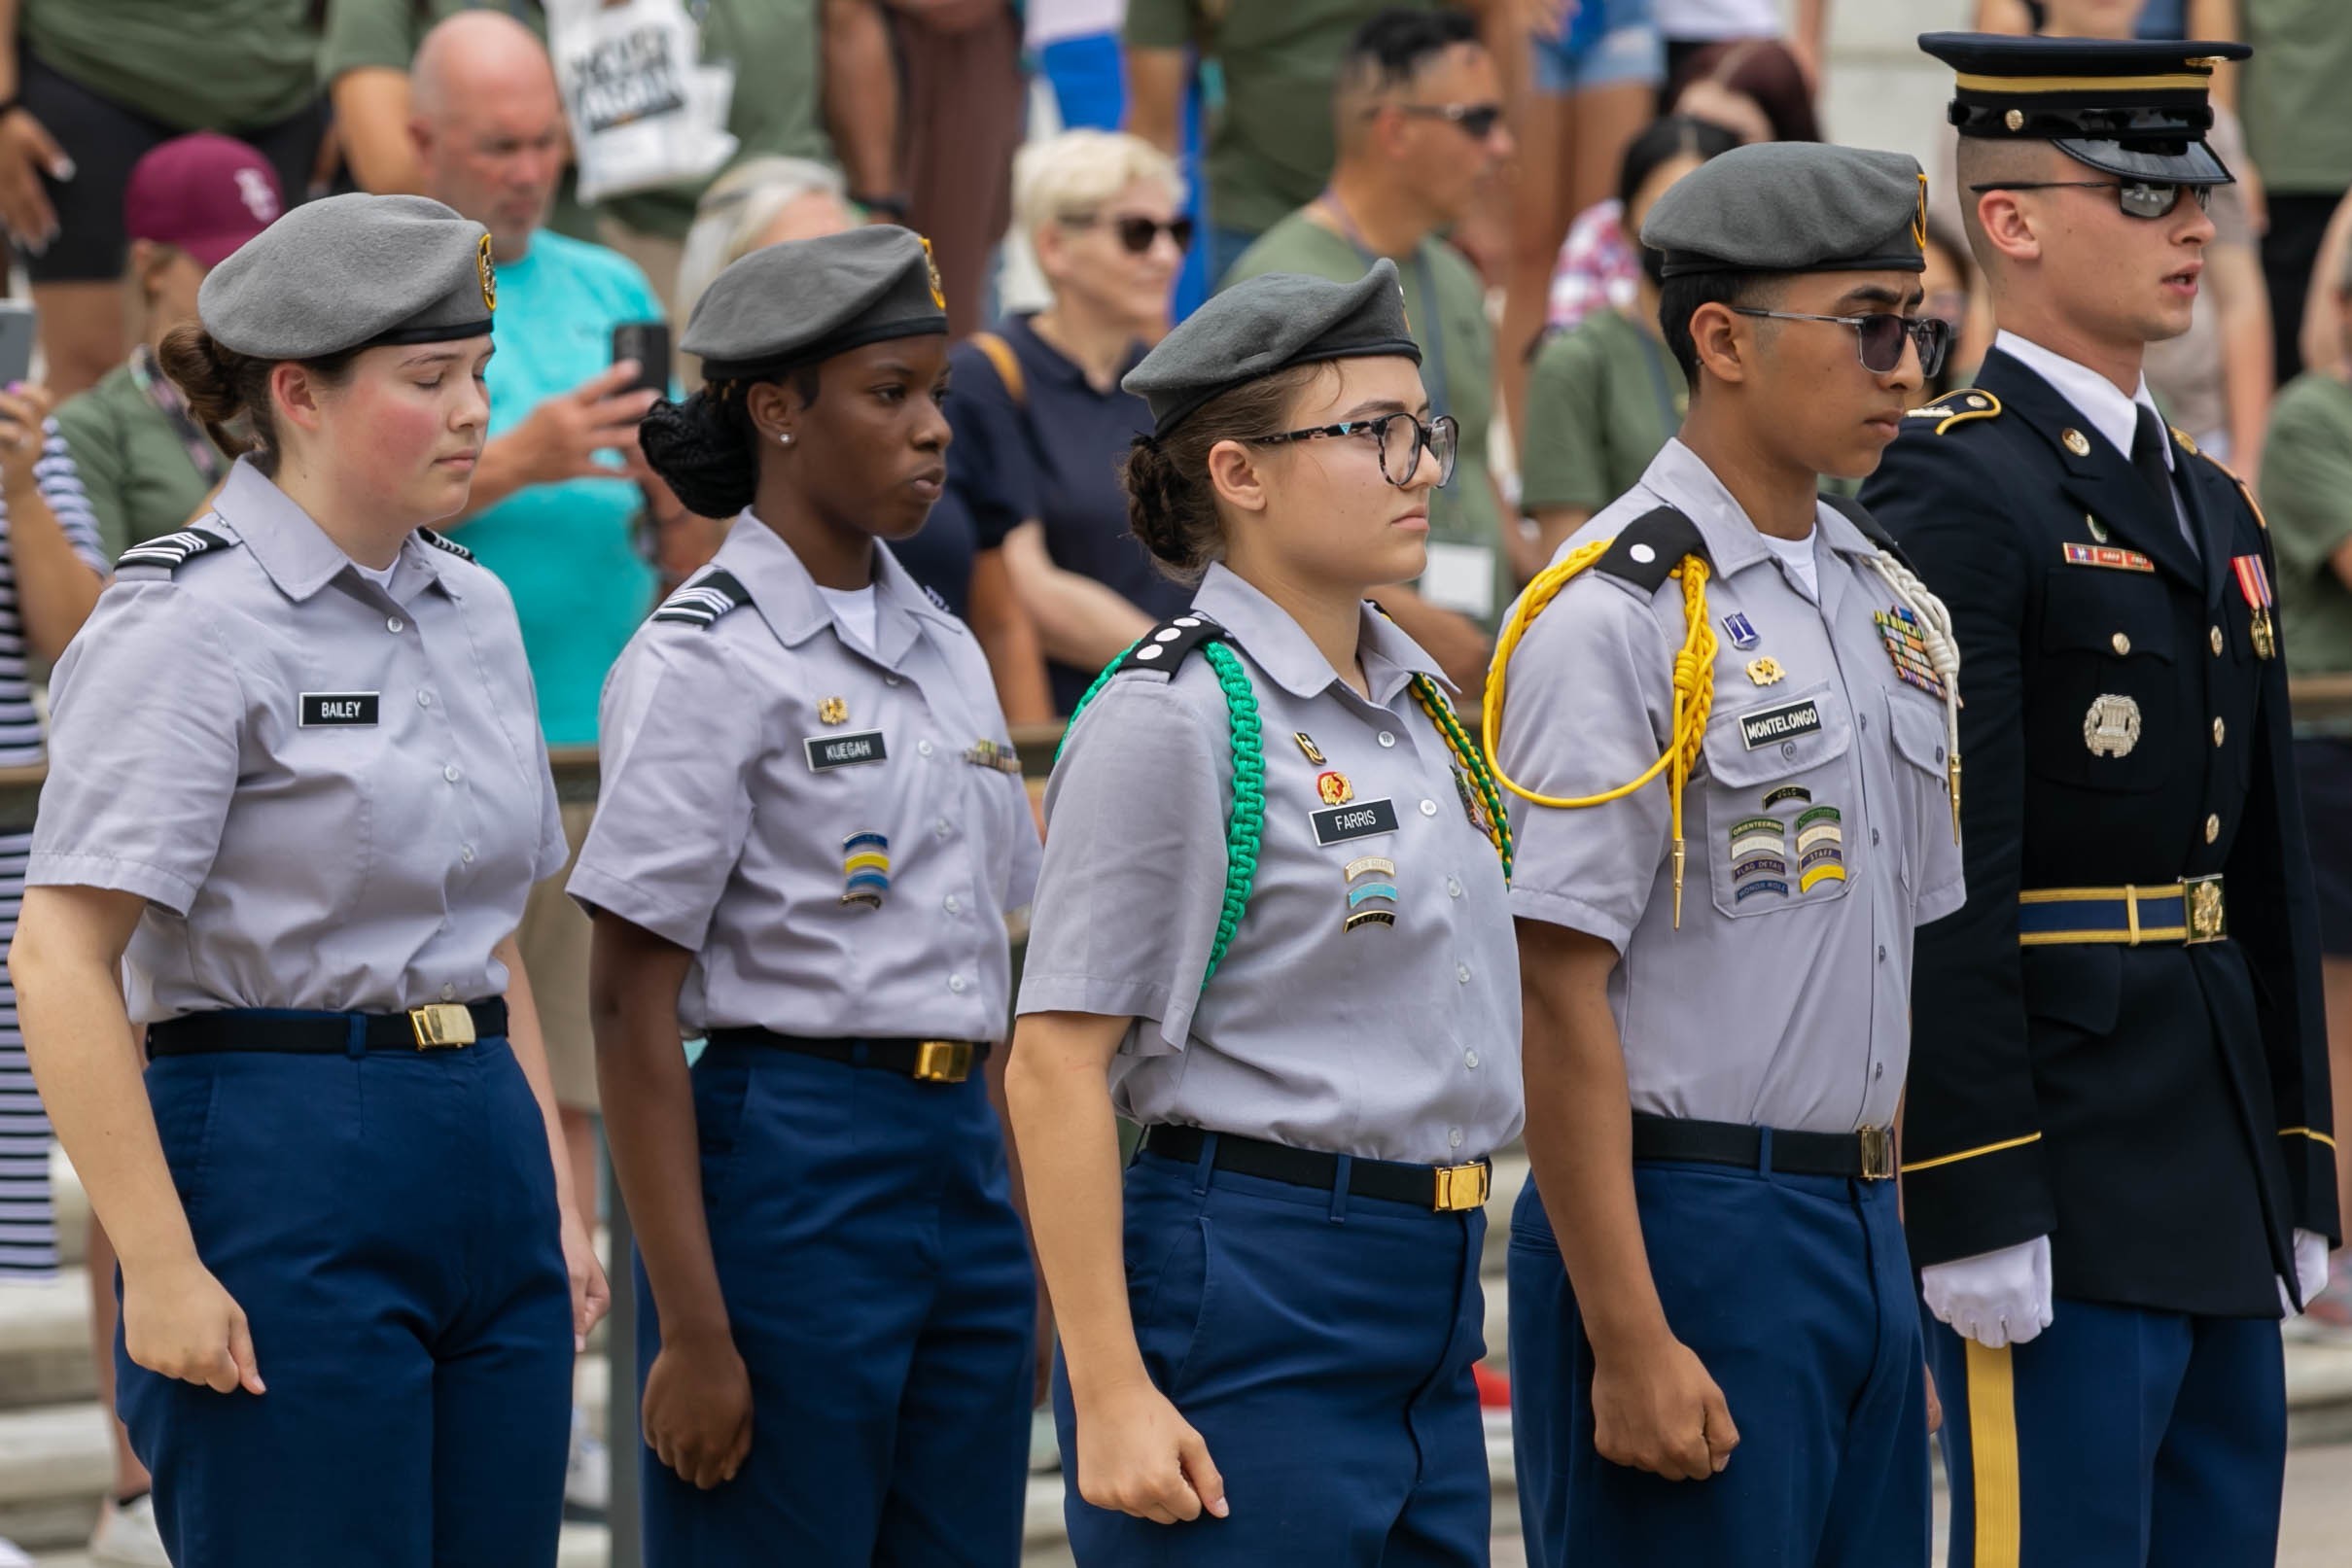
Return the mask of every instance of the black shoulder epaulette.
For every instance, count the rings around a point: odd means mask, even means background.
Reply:
[[[951,606],[937,590],[929,584],[920,584],[923,592],[930,605],[940,612],[952,615],[953,611]]]
[[[724,570],[712,570],[679,587],[663,603],[650,617],[653,621],[688,624],[706,629],[726,612],[750,601],[750,596],[738,579]]]
[[[1654,593],[1687,555],[1705,556],[1704,541],[1696,524],[1676,508],[1663,505],[1632,521],[1615,538],[1606,551],[1594,564],[1593,569]]]
[[[214,550],[233,547],[236,541],[207,531],[192,528],[158,537],[124,551],[117,560],[117,568],[153,566],[174,571],[195,556]]]
[[[1932,432],[1937,435],[1944,435],[1954,426],[1971,420],[1996,418],[2004,411],[1998,397],[1991,392],[1973,388],[1964,388],[1951,391],[1922,406],[1907,410],[1906,419],[1932,419],[1936,421]]]
[[[1872,542],[1909,568],[1910,564],[1891,533],[1855,498],[1825,491],[1819,495],[1820,501],[1838,511],[1849,521]]]
[[[423,542],[452,554],[468,562],[475,561],[475,557],[470,549],[429,528],[421,527],[416,530],[417,536]]]
[[[1152,670],[1172,674],[1187,655],[1206,643],[1226,639],[1229,635],[1222,625],[1193,610],[1153,627],[1119,663],[1115,674],[1131,670]]]

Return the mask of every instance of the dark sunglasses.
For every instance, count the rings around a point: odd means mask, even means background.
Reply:
[[[1851,327],[1857,334],[1858,358],[1865,368],[1878,375],[1892,372],[1901,365],[1907,340],[1916,345],[1923,377],[1933,377],[1941,370],[1954,331],[1950,322],[1935,317],[1910,317],[1889,313],[1844,316],[1811,315],[1732,305],[1735,313],[1758,318],[1831,324]]]
[[[1105,216],[1094,214],[1064,218],[1062,222],[1071,227],[1089,227],[1106,224],[1111,226],[1124,250],[1139,257],[1150,251],[1159,233],[1165,230],[1179,253],[1188,251],[1195,233],[1194,219],[1182,215],[1165,223],[1139,215]]]
[[[2124,181],[2008,182],[1970,186],[1972,192],[1980,193],[1999,190],[2031,190],[2063,189],[2104,190],[2114,192],[2120,210],[2128,217],[2154,221],[2173,213],[2185,192],[2201,210],[2209,207],[2212,192],[2211,186],[2127,180]]]
[[[1407,117],[1443,119],[1449,121],[1474,141],[1483,141],[1491,135],[1504,113],[1502,106],[1494,103],[1467,104],[1438,105],[1406,104],[1395,106]]]
[[[1454,472],[1458,443],[1458,425],[1452,416],[1440,416],[1425,425],[1411,414],[1397,412],[1370,419],[1249,437],[1251,441],[1270,445],[1313,439],[1368,435],[1378,446],[1382,475],[1390,485],[1402,488],[1412,483],[1424,449],[1438,462],[1440,487],[1450,482]]]

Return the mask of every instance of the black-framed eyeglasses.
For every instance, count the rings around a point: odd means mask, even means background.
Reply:
[[[1164,230],[1179,253],[1188,251],[1195,233],[1195,222],[1190,216],[1180,216],[1164,222],[1141,215],[1081,214],[1062,218],[1061,223],[1073,227],[1088,227],[1106,224],[1112,228],[1123,248],[1130,254],[1141,256],[1149,252],[1159,234]]]
[[[1450,122],[1474,141],[1483,141],[1491,135],[1504,114],[1503,105],[1489,102],[1474,104],[1452,103],[1439,105],[1408,104],[1396,105],[1400,113],[1411,118],[1443,119]]]
[[[1458,445],[1458,423],[1451,416],[1440,416],[1424,424],[1410,413],[1396,412],[1374,418],[1248,437],[1254,443],[1277,444],[1320,438],[1368,436],[1377,443],[1382,476],[1393,486],[1404,488],[1412,483],[1424,449],[1438,462],[1440,487],[1452,480]]]
[[[1889,313],[1843,316],[1803,314],[1741,306],[1731,306],[1736,314],[1767,319],[1811,322],[1850,327],[1856,331],[1858,359],[1864,367],[1877,375],[1892,372],[1901,365],[1907,339],[1916,346],[1923,377],[1933,377],[1940,371],[1953,336],[1952,323],[1938,317],[1910,317]]]
[[[1971,192],[1977,193],[2004,190],[2012,191],[2060,189],[2107,190],[2115,193],[2120,210],[2128,217],[2152,221],[2166,217],[2176,209],[2184,192],[2203,210],[2209,207],[2212,192],[2211,186],[2164,182],[2113,180],[2109,181],[2000,182],[1970,186]]]

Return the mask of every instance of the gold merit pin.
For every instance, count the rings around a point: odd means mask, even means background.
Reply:
[[[829,696],[822,699],[819,706],[819,716],[822,722],[827,725],[839,725],[847,722],[849,714],[845,699],[837,696]]]
[[[2070,427],[2061,432],[2060,441],[2067,451],[2077,457],[2086,457],[2089,455],[2090,444],[2087,436],[2080,431]]]
[[[1785,671],[1773,657],[1766,656],[1747,662],[1745,672],[1751,682],[1759,686],[1768,686],[1784,679]]]
[[[1318,766],[1322,766],[1327,759],[1307,732],[1294,732],[1294,739],[1305,756],[1310,763]]]

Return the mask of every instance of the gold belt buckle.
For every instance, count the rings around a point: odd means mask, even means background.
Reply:
[[[970,1071],[973,1050],[971,1042],[957,1040],[925,1040],[920,1043],[913,1076],[920,1081],[941,1083],[959,1083],[966,1080]]]
[[[1861,1180],[1872,1181],[1894,1179],[1897,1173],[1894,1139],[1890,1129],[1867,1126],[1857,1130],[1861,1156]]]
[[[1442,1212],[1463,1211],[1483,1206],[1488,1200],[1490,1189],[1490,1167],[1485,1162],[1435,1168],[1434,1210]]]
[[[469,1006],[459,1003],[435,1003],[408,1010],[418,1051],[461,1047],[474,1043],[477,1039],[474,1019]]]
[[[2226,910],[2221,874],[2184,879],[2185,924],[2188,930],[2184,945],[2202,945],[2227,939]]]

